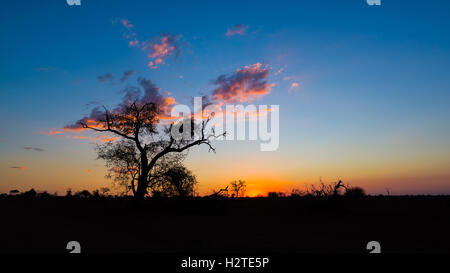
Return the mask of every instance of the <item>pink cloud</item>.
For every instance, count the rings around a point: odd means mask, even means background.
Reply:
[[[157,65],[164,64],[164,59],[174,54],[179,55],[179,47],[178,42],[180,35],[163,34],[159,36],[154,37],[150,40],[146,40],[142,42],[137,39],[134,30],[134,26],[129,20],[125,19],[120,19],[121,26],[124,26],[126,35],[125,33],[124,37],[128,40],[128,45],[131,47],[136,47],[141,48],[142,51],[146,52],[148,57],[150,60],[148,63],[148,67],[152,69],[158,68]]]
[[[241,24],[237,24],[232,27],[227,29],[227,31],[225,35],[229,37],[235,35],[244,35],[246,31],[248,28],[248,26]]]
[[[273,84],[269,84],[266,80],[270,73],[268,68],[263,68],[261,63],[257,63],[237,70],[233,74],[219,76],[213,83],[218,86],[211,94],[212,99],[218,101],[223,101],[228,103],[235,102],[240,102],[251,101],[256,98],[264,96],[270,93]]]
[[[156,69],[158,64],[164,64],[164,59],[170,56],[175,53],[179,54],[179,47],[177,41],[180,37],[177,35],[163,34],[163,35],[155,37],[149,42],[145,43],[141,46],[142,50],[148,52],[148,56],[151,60],[148,64],[149,68]]]
[[[126,39],[130,39],[135,36],[136,36],[136,34],[133,29],[134,29],[134,26],[129,20],[125,19],[120,19],[120,23],[125,29],[124,36]]]
[[[130,23],[130,21],[126,19],[121,19],[120,22],[122,25],[128,29],[130,29],[134,28],[134,25]]]
[[[59,129],[52,128],[50,129],[48,130],[50,131],[44,132],[40,131],[37,133],[47,135],[52,135],[63,134],[64,132],[63,130]]]
[[[276,76],[283,72],[284,70],[284,68],[281,68],[277,70],[274,74]]]
[[[300,86],[298,82],[293,82],[290,87],[289,90],[289,92],[296,90],[300,88]]]
[[[91,140],[101,141],[102,142],[107,143],[105,142],[110,142],[114,141],[118,139],[117,137],[108,137],[102,136],[98,136],[94,138],[91,138]]]

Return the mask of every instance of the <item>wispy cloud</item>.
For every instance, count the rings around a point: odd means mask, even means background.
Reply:
[[[107,82],[113,83],[112,82],[114,81],[115,77],[110,73],[106,73],[106,74],[98,76],[97,79],[98,81],[102,83]]]
[[[88,137],[86,136],[70,136],[72,137],[68,136],[68,138],[79,139],[88,139]]]
[[[94,138],[90,138],[93,140],[102,142],[106,143],[104,142],[110,142],[114,141],[118,139],[117,137],[108,137],[102,136],[98,136]]]
[[[46,66],[42,67],[37,67],[33,70],[35,70],[39,72],[50,72],[56,70],[56,68],[54,67],[49,66]]]
[[[32,150],[40,152],[42,152],[46,150],[41,148],[36,147],[27,146],[23,147],[25,150]]]
[[[124,72],[120,80],[122,82],[126,81],[128,78],[135,74],[136,71],[134,70],[128,70]]]
[[[104,142],[102,143],[111,142],[116,140],[119,138],[115,137],[99,136],[91,137],[80,135],[77,135],[73,136],[67,136],[65,137],[69,139],[86,140],[98,142]]]
[[[131,47],[135,47],[139,48],[146,53],[150,60],[148,63],[148,67],[152,69],[156,69],[160,65],[165,64],[164,59],[172,55],[176,55],[176,56],[180,54],[180,47],[178,42],[182,35],[173,35],[165,33],[146,40],[142,41],[138,39],[135,31],[134,30],[134,25],[127,19],[120,19],[120,23],[124,28],[124,38],[128,40],[128,45]]]
[[[219,87],[214,89],[211,96],[214,101],[223,101],[228,103],[252,101],[256,98],[269,94],[273,85],[268,83],[267,79],[270,73],[268,68],[263,67],[261,63],[257,63],[237,70],[235,72],[228,75],[221,75],[212,83]]]
[[[85,104],[84,108],[86,109],[90,108],[95,105],[99,105],[100,104],[100,100],[95,100],[91,101]]]
[[[22,171],[26,169],[26,167],[22,166],[12,166],[8,168],[17,170]]]
[[[229,37],[235,35],[244,35],[248,28],[248,26],[241,24],[237,24],[232,27],[227,29],[227,31],[225,35]]]
[[[128,20],[123,18],[124,19],[120,19],[120,23],[125,29],[124,37],[127,39],[130,39],[137,35],[136,34],[133,29],[134,29],[134,25]]]
[[[276,76],[277,76],[283,72],[284,70],[283,66],[282,68],[278,69],[274,74]]]
[[[97,80],[101,83],[106,83],[115,84],[116,77],[110,73],[105,73],[105,74],[98,76],[97,75]],[[125,70],[119,80],[123,83],[123,82],[127,81],[130,77],[134,75],[137,72],[134,70]]]
[[[299,83],[295,82],[293,82],[290,87],[290,89],[300,88],[299,87]]]
[[[40,134],[47,135],[55,135],[62,134],[65,132],[61,129],[58,129],[53,128],[49,129],[49,130],[45,132],[41,131],[37,132]]]

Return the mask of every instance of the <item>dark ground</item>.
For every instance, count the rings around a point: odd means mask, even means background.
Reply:
[[[421,197],[387,197],[377,196],[354,200],[342,198],[334,199],[302,198],[274,198],[216,199],[199,198],[186,200],[168,199],[149,199],[138,208],[133,200],[122,198],[76,198],[54,197],[25,199],[21,197],[0,197],[0,252],[66,252],[67,241],[80,241],[83,253],[90,252],[242,252],[262,251],[279,252],[367,252],[366,243],[373,240],[380,242],[383,252],[450,252],[450,197],[425,196]]]

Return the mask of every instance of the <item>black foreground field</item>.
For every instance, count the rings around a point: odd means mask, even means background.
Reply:
[[[381,245],[382,252],[450,252],[450,196],[424,196],[372,196],[356,200],[343,198],[267,198],[219,199],[197,198],[184,200],[174,199],[147,199],[139,206],[130,198],[77,198],[55,197],[42,198],[4,197],[0,198],[1,225],[0,230],[0,252],[68,252],[65,245],[70,241],[79,241],[84,253],[113,252],[149,252],[168,253],[193,252],[224,253],[265,251],[270,252],[354,252],[367,253],[366,244],[370,241],[378,241]]]

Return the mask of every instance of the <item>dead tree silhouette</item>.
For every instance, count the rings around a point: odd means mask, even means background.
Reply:
[[[321,182],[319,187],[317,187],[313,184],[308,187],[305,192],[305,195],[315,196],[330,197],[335,197],[339,195],[341,189],[347,189],[349,185],[347,185],[340,180],[337,182],[335,182],[331,184],[326,184],[322,182]]]
[[[239,181],[232,181],[230,184],[232,193],[232,197],[243,197],[245,193],[246,184],[245,181],[241,180],[237,180]]]
[[[347,189],[347,187],[340,179],[338,182],[334,184],[334,186],[332,196],[336,196],[339,195],[339,191],[341,187],[342,188]]]
[[[210,195],[206,197],[217,197],[219,196],[228,197],[228,188],[229,186],[224,187],[226,188],[220,189],[217,191],[215,191]]]

